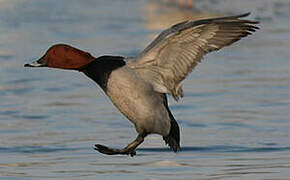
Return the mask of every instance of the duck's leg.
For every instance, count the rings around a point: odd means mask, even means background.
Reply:
[[[146,134],[139,134],[136,139],[125,147],[126,148],[120,149],[113,149],[106,146],[100,144],[96,144],[95,146],[95,150],[99,151],[101,153],[109,155],[118,155],[116,154],[130,155],[132,158],[135,154],[136,155],[135,149],[144,141],[144,138],[148,135]]]

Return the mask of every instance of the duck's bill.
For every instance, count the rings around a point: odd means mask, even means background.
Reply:
[[[45,60],[43,56],[42,58],[41,58],[38,60],[31,63],[25,64],[24,63],[24,67],[48,67],[48,66],[45,62]]]

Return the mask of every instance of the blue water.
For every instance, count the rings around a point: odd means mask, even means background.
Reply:
[[[56,1],[16,0],[0,1],[0,179],[120,179],[148,179],[152,180],[185,179],[289,179],[290,175],[290,60],[290,41],[289,2],[284,0],[264,1],[237,0],[230,3],[226,1],[196,1],[195,9],[183,9],[153,1],[142,0],[138,1],[88,0],[84,1],[70,0]],[[176,154],[172,153],[157,134],[149,136],[137,151],[137,155],[133,158],[125,156],[106,156],[94,151],[93,145],[97,143],[118,147],[123,147],[137,136],[133,125],[119,113],[96,84],[78,72],[50,69],[35,69],[23,68],[23,64],[41,57],[50,45],[57,43],[67,43],[89,52],[95,56],[107,54],[134,56],[139,52],[163,29],[181,20],[239,13],[246,11],[253,11],[251,18],[261,20],[260,30],[252,36],[218,52],[207,55],[204,60],[184,82],[185,97],[178,103],[170,99],[170,107],[181,127],[182,152]]]

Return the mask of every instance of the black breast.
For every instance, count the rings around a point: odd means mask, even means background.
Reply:
[[[124,57],[118,56],[103,56],[96,58],[96,60],[87,65],[82,71],[89,77],[93,80],[106,92],[107,88],[107,82],[109,78],[112,71],[116,69],[125,65],[127,63],[124,61]]]

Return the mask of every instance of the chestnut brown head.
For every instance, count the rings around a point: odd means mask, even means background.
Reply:
[[[51,46],[47,51],[44,56],[43,56],[38,60],[28,64],[23,65],[26,67],[47,67],[65,69],[80,70],[94,60],[95,58],[88,53],[68,45],[64,44],[58,44]]]

